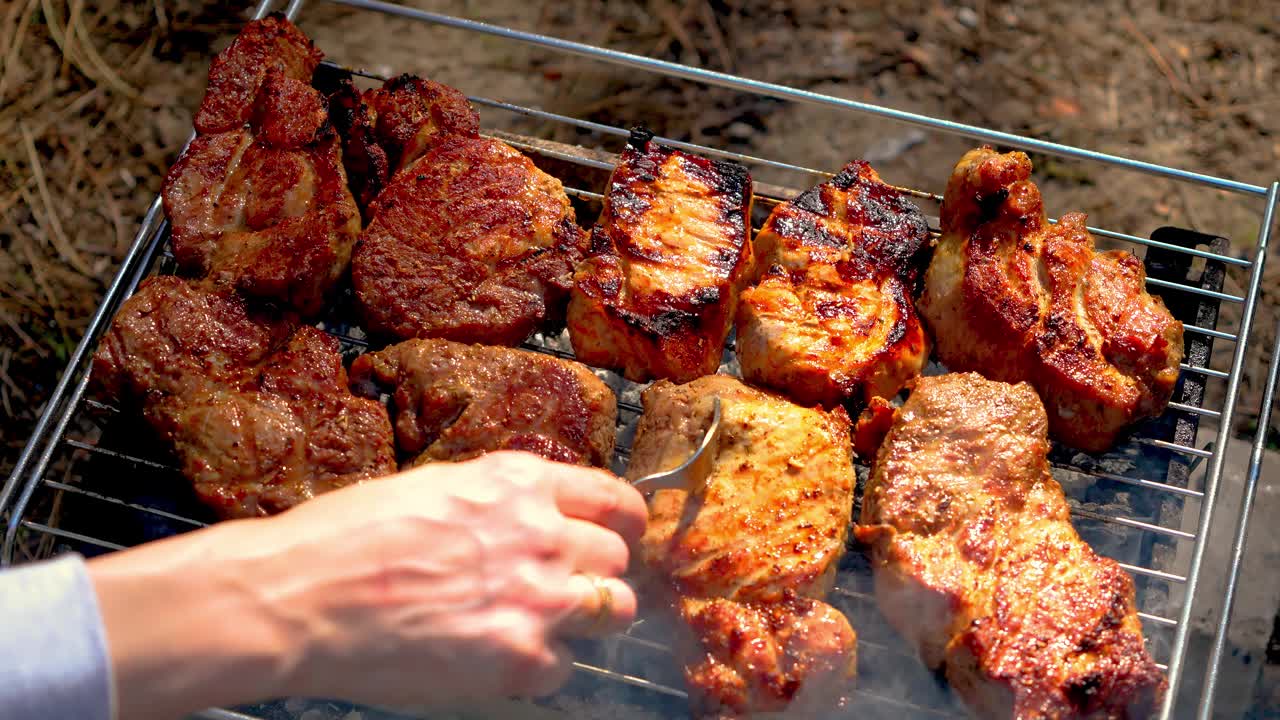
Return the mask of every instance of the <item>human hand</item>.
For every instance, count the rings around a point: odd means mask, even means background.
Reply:
[[[116,672],[122,718],[164,716],[159,713],[287,695],[327,696],[380,704],[430,704],[489,697],[546,694],[565,682],[571,667],[564,639],[624,629],[635,615],[636,596],[618,577],[627,569],[628,547],[643,531],[647,512],[638,492],[602,471],[552,463],[523,453],[495,453],[465,463],[434,464],[323,495],[275,518],[234,522],[92,561],[89,567],[98,590]]]
[[[638,539],[646,519],[645,505],[637,492],[604,472],[551,463],[524,453],[499,453],[461,464],[429,465],[348,491],[319,497],[282,516],[272,529],[285,552],[269,576],[307,579],[305,584],[280,599],[302,623],[300,636],[308,639],[293,673],[293,692],[389,703],[551,693],[568,678],[571,657],[561,641],[567,636],[600,634],[624,629],[634,617],[637,598],[619,578],[628,565],[628,543]],[[613,601],[604,609],[592,576],[600,577]]]

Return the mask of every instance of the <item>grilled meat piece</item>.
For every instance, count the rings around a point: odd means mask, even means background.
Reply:
[[[831,605],[809,597],[788,595],[780,602],[740,602],[719,598],[686,598],[680,601],[679,618],[691,629],[691,636],[682,638],[686,645],[681,654],[689,659],[685,669],[686,682],[691,689],[691,715],[700,718],[728,718],[786,708],[787,714],[802,717],[822,717],[840,704],[850,688],[856,665],[856,636],[845,616]]]
[[[105,397],[126,402],[145,402],[150,396],[179,395],[205,385],[238,386],[247,368],[263,365],[274,351],[286,344],[297,326],[295,315],[250,307],[234,293],[209,288],[206,284],[171,276],[146,278],[116,314],[107,333],[102,338],[94,358],[92,378]]]
[[[757,285],[743,292],[737,314],[737,350],[745,380],[775,389],[804,405],[846,405],[855,411],[876,397],[893,399],[912,378],[917,377],[928,360],[928,340],[913,305],[929,247],[928,225],[923,215],[901,192],[883,183],[868,162],[854,161],[828,181],[775,208],[755,239],[755,262],[762,275]]]
[[[584,365],[538,353],[515,349],[461,344],[443,340],[411,340],[357,358],[351,369],[351,386],[364,395],[376,397],[380,388],[390,385],[397,447],[411,457],[411,463],[464,460],[498,450],[524,450],[561,462],[607,467],[615,445],[616,401],[613,392]]]
[[[343,83],[329,99],[333,106],[335,123],[343,140],[345,165],[352,190],[360,207],[367,212],[393,175],[427,153],[446,138],[458,136],[475,138],[479,136],[479,117],[461,91],[452,87],[406,74],[387,81],[383,86],[360,93],[350,81]]]
[[[536,330],[561,320],[574,268],[586,250],[586,234],[576,225],[574,212],[560,182],[535,167],[527,157],[502,142],[486,139],[451,137],[397,175],[377,201],[374,219],[362,235],[352,263],[352,281],[370,331],[399,338],[428,337],[496,345],[516,345]]]
[[[308,85],[323,55],[303,33],[280,13],[274,13],[261,19],[247,23],[232,43],[215,57],[210,68],[206,93],[194,118],[195,130],[201,134],[215,134],[239,129],[249,121],[254,112],[261,88],[268,75],[274,73]]]
[[[250,309],[239,295],[170,276],[150,279],[120,308],[94,359],[93,377],[108,397],[140,405],[147,420],[174,450],[198,497],[223,518],[249,517],[280,512],[321,492],[396,471],[390,422],[381,404],[350,394],[336,340],[313,327],[299,326],[293,316]]]
[[[185,475],[193,482],[197,495],[223,518],[260,516],[280,512],[321,493],[396,471],[387,411],[378,404],[349,394],[337,340],[315,328],[303,326],[237,387],[210,385],[184,394],[159,397],[148,405],[145,416],[164,438],[173,443]]]
[[[681,654],[695,712],[699,717],[724,717],[805,707],[830,707],[839,702],[856,669],[856,637],[845,616],[819,600],[831,589],[849,525],[854,484],[848,416],[841,407],[830,412],[800,407],[774,394],[751,388],[728,376],[711,375],[680,386],[661,380],[646,390],[627,477],[631,479],[677,467],[696,449],[712,417],[714,397],[721,398],[722,424],[705,489],[696,494],[676,489],[658,489],[650,500],[650,520],[640,547],[646,573],[687,630]]]
[[[391,164],[387,156],[387,151],[378,142],[375,130],[377,117],[372,106],[358,88],[348,79],[343,79],[328,96],[331,119],[341,139],[343,161],[348,180],[348,185],[366,223],[370,219],[372,203],[385,187],[391,175]]]
[[[920,379],[880,449],[865,489],[857,538],[870,545],[879,606],[890,622],[919,652],[929,667],[943,666],[952,685],[981,716],[996,718],[1141,718],[1154,709],[1164,692],[1165,680],[1146,652],[1134,603],[1134,582],[1114,561],[1097,556],[1072,528],[1064,493],[1049,473],[1046,413],[1034,390],[1027,384],[1009,385],[966,373]]]
[[[274,66],[291,62],[286,58],[263,59],[258,51],[281,50],[278,44],[251,44],[254,54],[244,48],[263,32],[251,23],[236,42],[216,60],[204,106],[223,108],[233,101],[217,105],[217,93],[230,92],[219,79],[222,68],[254,62],[265,66],[253,87],[257,94],[244,111],[245,119],[222,131],[198,135],[167,175],[162,191],[164,207],[172,225],[172,245],[176,261],[186,272],[207,277],[255,296],[285,301],[306,315],[320,311],[326,295],[347,268],[360,227],[360,217],[347,184],[336,135],[328,122],[326,102],[305,80]],[[300,36],[295,27],[282,37]]]
[[[577,269],[568,320],[576,356],[590,365],[622,369],[626,377],[637,382],[660,377],[684,382],[717,370],[743,284],[747,281],[752,261],[749,231],[752,185],[747,170],[735,164],[701,158],[633,137],[612,173],[600,222],[592,231],[591,254]]]
[[[1030,180],[1031,163],[1023,152],[1000,154],[987,147],[968,152],[957,165],[947,186],[942,212],[942,236],[927,272],[919,309],[933,331],[939,359],[953,371],[977,371],[994,380],[1031,382],[1046,404],[1051,435],[1069,445],[1094,453],[1108,449],[1127,425],[1161,413],[1171,397],[1183,355],[1183,327],[1158,298],[1146,292],[1144,265],[1128,251],[1095,252],[1084,214],[1065,214],[1055,226],[1047,223],[1039,190]]]

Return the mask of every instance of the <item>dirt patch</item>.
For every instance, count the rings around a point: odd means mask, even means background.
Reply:
[[[823,92],[1258,183],[1270,181],[1280,158],[1280,100],[1275,95],[1280,4],[1266,2],[1134,2],[1015,4],[926,0],[885,4],[796,2],[507,3],[489,1],[421,3],[423,7]],[[0,17],[0,368],[6,462],[12,459],[188,131],[211,53],[226,44],[243,16],[215,4],[17,0]],[[481,95],[623,126],[643,122],[664,135],[831,171],[853,157],[870,157],[892,182],[939,192],[952,162],[972,143],[885,121],[714,89],[447,29],[434,28],[315,2],[304,9],[302,25],[335,60],[386,72],[416,71]],[[1142,235],[1165,223],[1227,235],[1244,254],[1257,236],[1258,201],[1092,165],[1035,157],[1050,211],[1086,210],[1095,225]],[[1278,265],[1269,269],[1244,383],[1242,430],[1257,411],[1267,348],[1274,337]],[[486,124],[613,148],[621,141],[485,110]],[[761,168],[761,181],[803,186],[811,177]],[[1232,272],[1226,290],[1242,294],[1246,274]],[[1219,343],[1216,367],[1228,368],[1230,344]],[[1238,322],[1238,312],[1228,306],[1226,322]]]

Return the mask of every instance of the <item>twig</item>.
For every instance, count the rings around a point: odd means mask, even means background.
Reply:
[[[112,255],[118,257],[122,255],[127,249],[129,240],[121,210],[108,184],[102,181],[97,173],[90,173],[90,177],[101,193],[101,197],[105,200],[109,217],[112,222],[115,234],[115,243],[113,248]]]
[[[1208,108],[1204,111],[1206,115],[1212,116],[1235,115],[1242,114],[1254,110],[1274,107],[1280,104],[1280,98],[1270,98],[1250,103],[1226,104]]]
[[[19,234],[21,248],[31,269],[31,277],[36,289],[43,295],[48,309],[55,310],[59,305],[53,293],[49,283],[41,260],[34,251],[31,239]],[[27,194],[26,198],[29,205],[34,206],[33,200]]]
[[[85,133],[76,138],[77,147],[73,147],[71,142],[68,138],[59,136],[60,143],[71,159],[70,165],[65,171],[65,179],[63,183],[62,192],[64,197],[69,197],[79,183],[81,174],[85,168],[85,161],[88,144],[95,139],[91,133]]]
[[[65,58],[76,57],[80,54],[76,52],[77,46],[77,37],[76,28],[79,23],[82,4],[81,0],[70,0],[66,22],[63,34],[65,45],[63,52]]]
[[[45,216],[52,231],[50,238],[60,255],[73,267],[85,275],[92,276],[93,274],[88,264],[69,243],[63,230],[45,181],[43,168],[31,134],[25,125],[20,123],[19,126],[40,196],[45,208]]]
[[[578,114],[586,116],[611,107],[624,106],[636,100],[632,98],[646,96],[652,93],[652,88],[637,87],[621,91],[593,102],[581,105],[577,110]]]
[[[82,23],[78,23],[73,27],[68,24],[68,36],[78,36],[79,47],[83,48],[83,52],[89,64],[95,67],[107,84],[129,97],[135,99],[139,97],[139,92],[125,81],[105,62],[88,36]],[[73,0],[73,17],[78,16],[82,0]]]
[[[130,97],[138,97],[138,92],[122,80],[111,70],[97,53],[90,41],[82,35],[78,38],[84,49],[85,57],[81,58],[76,46],[77,36],[83,32],[78,23],[63,28],[50,0],[41,0],[41,4],[50,36],[63,54],[64,59],[89,78],[107,85]],[[75,22],[79,1],[72,8],[71,21]]]
[[[1120,21],[1125,30],[1142,44],[1149,56],[1176,91],[1183,95],[1186,99],[1199,109],[1204,109],[1207,104],[1203,97],[1196,95],[1190,86],[1180,77],[1176,74],[1167,60],[1160,51],[1140,30],[1128,16],[1121,16]]]
[[[0,308],[0,317],[19,338],[21,340],[41,358],[46,358],[49,356],[48,351],[35,341],[20,325],[15,322],[10,314],[2,308]]]
[[[663,0],[654,0],[650,3],[655,15],[661,20],[668,30],[668,33],[681,43],[685,52],[697,53],[697,45],[693,40],[684,26],[684,19],[681,14],[677,14],[672,6]]]
[[[7,196],[0,199],[0,217],[3,217],[16,202],[21,199],[23,190],[29,190],[33,188],[35,184],[35,177],[28,177],[25,181],[14,190]],[[0,159],[0,168],[4,165],[3,159]]]
[[[46,104],[57,96],[55,72],[55,68],[51,66],[43,68],[46,72],[44,77],[28,81],[23,88],[24,92],[11,101],[0,107],[0,136],[7,136],[13,133],[17,123],[42,114]],[[16,138],[10,141],[16,146]]]
[[[21,278],[27,281],[25,286],[21,285],[12,277],[0,276],[0,298],[7,299],[9,303],[21,307],[34,316],[39,316],[47,314],[47,308],[36,299],[28,297],[36,292],[34,281],[25,275]],[[9,252],[10,259],[16,266],[21,264],[17,258],[13,256],[13,252]]]
[[[51,111],[43,109],[39,123],[27,126],[33,137],[42,137],[49,127],[59,123],[71,115],[77,115],[91,102],[100,96],[103,92],[100,87],[95,87],[70,101],[64,107]]]
[[[0,388],[0,400],[3,404],[6,417],[13,418],[14,414],[10,400],[10,394],[11,392],[17,395],[18,399],[25,400],[25,398],[18,387],[9,376],[8,369],[13,350],[9,348],[4,348],[0,355],[0,381],[3,381],[4,386]]]
[[[725,72],[735,72],[733,55],[719,25],[718,20],[710,4],[704,0],[699,5],[703,18],[703,23],[707,28],[713,43],[720,57],[720,63]]]
[[[154,0],[153,4],[157,21],[157,27],[160,34],[167,34],[169,30],[169,21],[164,7],[164,3],[159,0]]]
[[[1189,224],[1190,229],[1194,230],[1198,230],[1203,227],[1199,222],[1193,209],[1190,197],[1185,183],[1175,182],[1175,187],[1183,206],[1183,210]]]
[[[50,527],[57,527],[60,523],[64,492],[60,490],[54,493],[46,524]],[[47,558],[53,554],[55,542],[54,535],[42,534],[41,540],[37,546],[37,558]],[[71,464],[63,470],[63,482],[71,481]]]
[[[25,400],[26,396],[19,386],[13,381],[9,374],[9,366],[11,362],[13,354],[12,348],[5,348],[0,355],[4,360],[0,363],[0,380],[9,388],[13,395],[20,400]],[[12,416],[12,411],[9,409],[9,415]]]
[[[75,64],[67,46],[63,31],[57,15],[55,14],[50,0],[40,0],[46,27],[49,35],[57,46],[62,54],[64,64],[69,63]],[[81,70],[91,77],[89,72]]]
[[[16,4],[11,7],[10,13],[6,18],[6,27],[18,17],[17,21],[13,25],[13,32],[6,45],[3,67],[3,72],[0,72],[0,102],[4,99],[10,75],[17,63],[18,54],[25,38],[25,29],[29,27],[37,0],[28,0],[24,7]],[[17,14],[20,7],[22,8],[20,16]]]
[[[1116,78],[1116,74],[1114,68],[1108,77],[1106,88],[1108,125],[1113,130],[1119,129],[1120,123],[1120,117],[1118,99],[1118,84]]]

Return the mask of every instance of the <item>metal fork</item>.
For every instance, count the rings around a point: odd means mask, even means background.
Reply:
[[[699,445],[691,456],[684,462],[672,470],[651,474],[635,480],[632,484],[643,492],[648,493],[661,489],[682,489],[694,494],[702,491],[710,474],[714,453],[707,450],[718,440],[721,423],[721,406],[719,397],[714,397],[713,402],[713,411],[712,420]]]

